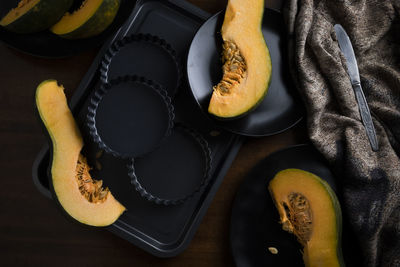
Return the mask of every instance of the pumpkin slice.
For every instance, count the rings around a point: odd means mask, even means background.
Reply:
[[[22,0],[18,3],[17,7],[9,11],[0,21],[0,25],[6,28],[7,30],[18,33],[29,33],[38,32],[47,29],[57,22],[71,6],[74,0]]]
[[[79,39],[94,36],[104,31],[113,21],[118,11],[120,4],[120,0],[84,0],[80,8],[71,14],[67,12],[58,23],[51,27],[51,31],[63,38],[70,39]]]
[[[326,182],[314,174],[298,169],[287,169],[278,173],[269,183],[269,190],[280,215],[283,230],[295,234],[298,240],[304,248],[303,253],[303,259],[306,267],[317,267],[322,266],[327,267],[344,266],[341,245],[341,237],[342,219],[340,205],[334,192]]]
[[[55,80],[48,80],[43,82],[37,87],[36,96],[36,104],[40,117],[50,136],[53,148],[50,183],[54,191],[56,198],[62,207],[71,217],[84,224],[95,226],[106,226],[111,224],[118,219],[125,209],[112,195],[108,188],[102,188],[102,180],[96,180],[92,178],[89,172],[90,169],[84,156],[80,153],[83,146],[83,141],[78,127],[68,106],[63,87],[58,85]]]
[[[238,117],[247,113],[256,107],[262,100],[266,94],[270,83],[272,67],[270,55],[261,30],[261,26],[264,8],[264,0],[229,0],[225,14],[221,32],[223,41],[223,76],[221,81],[214,87],[208,110],[212,115],[222,118],[233,118]]]

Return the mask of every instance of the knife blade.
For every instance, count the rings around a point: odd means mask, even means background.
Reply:
[[[364,126],[373,151],[377,151],[379,149],[379,145],[377,139],[375,128],[372,119],[369,107],[362,89],[360,79],[359,71],[357,62],[351,42],[349,37],[344,29],[339,23],[334,26],[340,49],[344,56],[346,60],[347,70],[355,95],[358,105],[362,121]]]

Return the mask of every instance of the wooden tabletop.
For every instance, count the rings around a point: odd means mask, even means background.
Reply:
[[[230,252],[229,237],[229,228],[232,200],[240,184],[254,165],[272,152],[289,145],[306,142],[305,121],[295,127],[281,134],[270,137],[251,139],[246,141],[232,165],[191,243],[185,252],[172,259],[158,259],[122,239],[103,229],[86,228],[66,220],[53,202],[41,195],[32,182],[31,171],[33,161],[46,140],[34,112],[34,94],[36,87],[41,81],[51,78],[57,79],[65,86],[67,95],[71,95],[88,69],[98,50],[94,49],[66,59],[48,59],[36,58],[13,50],[0,43],[0,170],[0,266],[175,266],[234,266],[233,259]],[[188,0],[212,14],[226,7],[226,0]],[[281,0],[268,1],[268,6],[279,8]]]

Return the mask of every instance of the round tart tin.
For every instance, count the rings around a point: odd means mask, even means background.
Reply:
[[[108,83],[103,84],[95,92],[91,99],[88,107],[87,122],[90,134],[99,147],[107,152],[112,154],[117,157],[124,158],[137,157],[142,156],[156,149],[171,133],[174,117],[174,109],[171,103],[171,99],[163,88],[155,82],[139,76],[124,76],[112,80]]]
[[[135,75],[143,76],[159,83],[168,91],[169,96],[173,97],[177,91],[181,83],[182,75],[181,65],[177,57],[177,54],[170,44],[164,40],[156,36],[148,34],[138,34],[125,37],[113,43],[105,55],[101,64],[100,70],[101,74],[101,81],[106,82],[119,76],[136,74]]]
[[[157,204],[168,205],[176,205],[184,202],[192,197],[201,190],[209,181],[211,165],[211,151],[207,142],[198,132],[181,124],[177,124],[172,133],[164,143],[155,151],[142,158],[133,159],[128,166],[131,182],[142,197]],[[153,171],[157,168],[157,172]]]

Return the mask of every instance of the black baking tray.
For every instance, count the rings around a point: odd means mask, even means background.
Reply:
[[[173,100],[175,111],[175,123],[183,124],[199,133],[207,142],[211,152],[211,164],[207,184],[198,192],[183,203],[176,205],[164,206],[151,202],[140,196],[131,183],[126,166],[130,164],[130,160],[117,158],[107,154],[103,157],[104,163],[112,167],[104,171],[98,171],[93,176],[99,175],[110,188],[116,198],[127,207],[127,211],[113,224],[106,228],[113,233],[158,257],[172,257],[182,252],[189,244],[240,147],[244,138],[219,128],[203,114],[196,104],[190,91],[187,81],[183,80]],[[110,47],[115,41],[132,34],[151,34],[163,39],[171,45],[177,53],[180,63],[184,65],[191,42],[197,30],[210,15],[198,8],[184,1],[139,0],[127,21],[114,36],[105,43],[78,87],[71,98],[70,105],[82,133],[89,162],[92,160],[89,155],[95,155],[96,145],[91,139],[86,125],[87,107],[93,92],[101,86],[101,75],[99,66]],[[50,151],[47,143],[38,155],[33,165],[33,180],[39,191],[51,198],[48,181],[48,174]],[[139,60],[146,60],[145,56]],[[183,168],[186,163],[182,162]]]

